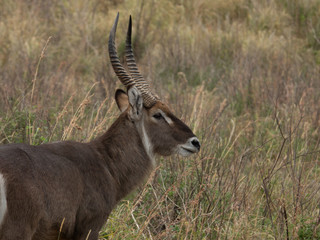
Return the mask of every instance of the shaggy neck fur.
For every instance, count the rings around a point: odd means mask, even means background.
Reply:
[[[147,136],[145,130],[139,126],[138,127],[126,117],[128,115],[122,114],[105,134],[93,141],[92,147],[94,145],[102,158],[103,158],[107,168],[117,185],[117,201],[118,201],[132,191],[150,172],[153,166],[153,155],[151,151],[151,145],[148,147],[149,142],[147,137],[141,137],[141,134]],[[137,128],[140,129],[138,132]]]

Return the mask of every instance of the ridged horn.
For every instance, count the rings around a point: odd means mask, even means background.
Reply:
[[[115,45],[115,40],[116,30],[118,22],[119,17],[119,13],[118,13],[112,28],[110,32],[108,44],[109,55],[112,66],[117,76],[126,88],[128,88],[131,86],[135,85],[135,83],[131,76],[129,75],[121,64],[119,59]]]
[[[132,19],[130,14],[128,29],[126,39],[126,48],[125,53],[127,65],[130,73],[133,79],[134,79],[135,85],[137,88],[141,93],[144,101],[144,105],[147,107],[152,107],[159,99],[159,97],[151,92],[149,83],[146,81],[140,73],[137,67],[133,53],[131,41],[132,29]]]

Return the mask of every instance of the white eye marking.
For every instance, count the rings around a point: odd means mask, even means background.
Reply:
[[[5,192],[5,181],[3,176],[0,172],[0,227],[2,223],[7,209],[6,190]]]
[[[162,116],[169,125],[172,125],[173,123],[173,122],[170,117],[168,117],[161,109],[157,110],[160,112]]]

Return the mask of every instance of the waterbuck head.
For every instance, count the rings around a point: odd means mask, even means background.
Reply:
[[[118,13],[109,36],[109,55],[114,71],[119,79],[127,89],[127,93],[119,89],[116,91],[115,98],[123,117],[125,117],[133,123],[137,129],[141,138],[143,144],[149,156],[153,159],[153,155],[156,154],[167,156],[174,153],[178,153],[183,156],[188,156],[200,150],[200,142],[188,126],[175,116],[168,107],[156,94],[151,91],[149,83],[143,78],[138,69],[134,58],[131,41],[132,23],[130,15],[128,30],[126,40],[125,58],[128,66],[129,74],[121,64],[115,46],[115,37],[119,14]]]

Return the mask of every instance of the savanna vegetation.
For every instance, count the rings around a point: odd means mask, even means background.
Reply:
[[[159,166],[139,189],[123,200],[113,212],[101,234],[101,239],[320,239],[320,9],[320,0],[109,0],[81,0],[77,1],[57,0],[0,0],[0,144],[17,143],[41,144],[52,141],[68,140],[89,141],[104,132],[119,114],[113,98],[115,89],[121,86],[112,70],[107,51],[107,38],[116,13],[121,12],[117,35],[118,53],[123,57],[124,43],[129,14],[133,16],[133,37],[135,54],[139,67],[145,78],[150,80],[155,90],[194,131],[202,142],[202,148],[199,154],[186,159],[178,156],[167,158],[158,158]]]

